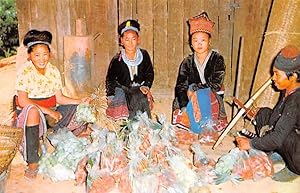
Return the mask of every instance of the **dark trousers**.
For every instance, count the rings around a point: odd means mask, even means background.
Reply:
[[[137,114],[138,111],[142,112],[142,113],[146,112],[149,118],[151,118],[151,114],[148,100],[147,95],[145,95],[141,92],[139,87],[132,87],[132,88],[124,90],[126,98],[126,100],[129,112],[129,119],[133,119]]]

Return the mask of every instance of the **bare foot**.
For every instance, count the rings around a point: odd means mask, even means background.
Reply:
[[[36,163],[28,163],[27,169],[25,171],[24,177],[28,179],[35,179],[37,177],[38,169],[38,164]]]

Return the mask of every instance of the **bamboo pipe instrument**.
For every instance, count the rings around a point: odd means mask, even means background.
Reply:
[[[241,108],[237,114],[235,116],[230,122],[219,137],[215,144],[214,143],[213,149],[214,149],[220,144],[223,139],[228,133],[235,125],[237,122],[243,115],[246,111],[246,109],[242,108]],[[247,108],[249,108],[255,101],[263,92],[270,84],[271,86],[272,81],[272,77],[268,79],[258,90],[245,104],[244,106]]]

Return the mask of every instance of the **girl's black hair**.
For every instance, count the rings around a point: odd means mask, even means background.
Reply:
[[[124,47],[121,44],[121,39],[123,36],[125,34],[120,32],[126,27],[126,23],[129,21],[130,22],[130,26],[134,27],[138,29],[139,32],[140,30],[140,25],[137,20],[129,19],[123,22],[119,25],[117,30],[119,35],[119,46],[120,46]],[[138,32],[136,32],[137,36],[139,36]]]
[[[44,43],[38,43],[33,45],[29,47],[28,46],[29,43],[39,41],[46,42],[50,44],[51,44],[52,40],[52,34],[48,31],[41,31],[34,29],[27,32],[24,37],[23,43],[25,47],[28,47],[27,52],[30,53],[35,45],[42,44]],[[43,44],[47,46],[50,53],[50,48],[48,44]]]
[[[295,72],[297,75],[297,82],[300,82],[300,68],[299,70],[292,72],[286,72],[286,74],[288,78],[294,75]]]
[[[140,30],[140,25],[137,20],[131,19],[129,19],[121,23],[118,27],[118,33],[121,37],[123,34],[121,34],[121,32],[126,26],[127,22],[130,22],[130,26],[134,27],[138,29],[139,32]]]

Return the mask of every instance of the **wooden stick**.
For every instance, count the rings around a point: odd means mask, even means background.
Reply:
[[[223,139],[234,126],[237,122],[243,115],[246,111],[244,108],[241,108],[239,111],[227,126],[219,137],[215,144],[214,143],[213,149],[214,149],[220,144]],[[244,106],[247,108],[249,108],[254,102],[257,98],[257,97],[261,95],[266,88],[270,85],[271,85],[272,81],[272,77],[266,81],[258,90],[245,104]]]

